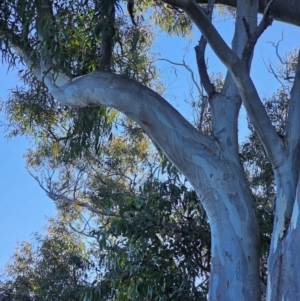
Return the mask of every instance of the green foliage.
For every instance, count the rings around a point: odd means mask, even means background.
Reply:
[[[161,30],[166,32],[170,35],[174,36],[175,35],[180,35],[185,36],[191,32],[192,27],[192,23],[190,19],[184,14],[184,12],[179,9],[158,1],[158,5],[154,7],[150,19],[154,20],[155,24],[159,26]]]
[[[114,0],[113,4],[116,9],[116,18],[113,25],[109,20],[109,16],[112,5],[112,0],[91,1],[87,0],[63,1],[36,1],[11,1],[1,0],[0,5],[0,49],[3,57],[12,65],[16,65],[21,58],[11,51],[11,43],[21,49],[30,59],[32,65],[38,64],[42,61],[50,66],[48,72],[52,72],[55,79],[60,70],[72,77],[80,76],[97,69],[103,41],[107,38],[111,39],[114,46],[112,70],[138,80],[143,83],[148,84],[157,78],[155,69],[151,65],[153,58],[149,51],[153,40],[153,35],[144,21],[149,14],[161,28],[171,34],[185,34],[191,30],[191,23],[181,11],[164,5],[160,2],[144,1],[135,1],[135,13],[138,20],[138,26],[133,26],[125,13],[125,9],[120,1]]]
[[[106,262],[105,276],[112,285],[112,295],[114,300],[204,300],[207,292],[207,279],[209,267],[209,259],[210,239],[208,226],[205,215],[194,192],[188,190],[186,186],[171,180],[163,182],[152,181],[144,183],[137,196],[128,198],[124,203],[120,204],[118,212],[119,216],[110,218],[108,222],[98,230],[92,230],[91,234],[97,238],[101,251],[101,262]]]
[[[3,103],[3,110],[8,118],[8,137],[20,135],[26,135],[35,141],[37,147],[41,152],[63,157],[66,162],[71,159],[81,155],[88,149],[93,149],[98,152],[102,138],[108,136],[111,131],[112,123],[117,116],[116,112],[102,106],[91,108],[80,109],[63,106],[54,100],[47,90],[45,86],[39,82],[30,72],[21,71],[20,75],[26,86],[22,88],[18,88],[11,93],[8,101]],[[63,148],[65,152],[61,152]]]
[[[54,220],[50,220],[47,235],[43,236],[36,234],[33,243],[22,242],[17,248],[12,258],[11,262],[6,265],[6,272],[0,283],[0,300],[32,300],[46,301],[53,300],[80,300],[82,292],[89,282],[87,273],[91,273],[93,265],[89,260],[90,255],[86,252],[84,243],[79,236],[69,232]]]
[[[209,266],[210,236],[205,215],[194,192],[188,190],[185,185],[176,186],[171,179],[163,182],[154,181],[145,183],[136,196],[126,197],[126,201],[115,200],[118,205],[118,216],[109,217],[99,228],[92,229],[88,234],[90,242],[95,239],[89,252],[85,251],[86,246],[80,240],[79,236],[67,231],[68,226],[57,221],[53,221],[46,237],[36,236],[37,246],[34,250],[32,245],[24,242],[16,252],[13,258],[13,262],[5,267],[10,281],[1,281],[0,292],[10,296],[8,300],[25,300],[26,296],[30,296],[30,300],[56,300],[57,296],[62,300],[204,300],[207,292],[207,281]],[[94,262],[99,262],[99,267],[95,266]]]
[[[52,67],[48,70],[55,78],[61,70],[72,77],[83,75],[97,69],[101,52],[103,34],[107,34],[107,25],[112,31],[109,36],[113,40],[112,71],[134,79],[144,84],[154,88],[159,86],[157,71],[153,64],[156,55],[150,53],[154,37],[149,27],[143,26],[142,20],[138,26],[133,26],[124,12],[120,2],[114,1],[116,9],[116,19],[114,24],[107,24],[108,7],[112,2],[79,0],[73,1],[55,1],[47,8],[48,2],[43,6],[41,1],[4,1],[0,1],[0,42],[2,55],[12,67],[19,63],[19,59],[16,54],[11,52],[11,43],[23,49],[31,60],[33,65],[43,63],[47,65],[50,60]],[[111,136],[112,124],[116,119],[118,115],[115,111],[102,107],[78,109],[66,107],[56,102],[48,92],[44,84],[39,81],[32,72],[25,68],[19,72],[20,82],[17,88],[13,90],[7,102],[2,103],[1,107],[8,119],[8,136],[27,135],[35,142],[42,153],[59,156],[66,162],[82,155],[92,149],[96,154],[100,152],[101,140]]]

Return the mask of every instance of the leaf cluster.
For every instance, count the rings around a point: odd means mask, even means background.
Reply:
[[[111,282],[110,297],[114,300],[204,300],[207,292],[207,280],[209,268],[209,259],[210,239],[207,221],[204,211],[199,206],[199,202],[195,193],[188,190],[187,186],[168,180],[164,182],[152,181],[147,182],[141,187],[138,195],[129,197],[124,203],[119,206],[119,216],[110,218],[99,230],[92,230],[91,234],[97,238],[101,251],[100,261],[105,264],[105,278]]]
[[[86,250],[84,242],[76,234],[67,232],[66,229],[61,228],[56,220],[49,220],[48,233],[44,236],[35,234],[33,243],[23,242],[19,244],[10,262],[6,266],[5,273],[0,282],[0,300],[29,300],[33,301],[38,300],[81,300],[80,294],[89,282],[87,273],[93,269],[93,265],[89,260],[89,255]]]

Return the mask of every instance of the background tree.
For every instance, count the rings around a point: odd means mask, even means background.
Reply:
[[[0,281],[0,300],[81,300],[81,294],[89,282],[87,273],[91,273],[93,265],[89,260],[90,255],[85,250],[85,242],[80,239],[79,236],[73,233],[69,233],[54,220],[50,220],[47,234],[44,238],[36,233],[34,243],[22,242],[17,248],[12,258],[11,262],[7,264],[5,277]]]
[[[288,11],[299,11],[298,3],[280,4],[276,1],[263,2],[255,1],[239,1],[230,4],[236,5],[235,33],[231,49],[224,41],[210,22],[214,0],[203,7],[193,0],[178,1],[172,0],[158,2],[146,1],[136,6],[138,26],[133,26],[127,31],[122,19],[123,13],[118,1],[74,1],[70,2],[33,1],[1,1],[0,20],[2,53],[13,65],[19,57],[29,68],[37,87],[41,87],[48,96],[41,101],[37,111],[44,105],[46,116],[49,108],[54,107],[53,113],[60,109],[59,117],[66,118],[67,125],[57,130],[64,137],[52,146],[59,150],[60,143],[67,144],[79,138],[76,156],[82,153],[81,147],[88,146],[91,135],[99,136],[99,127],[87,122],[88,116],[83,117],[82,112],[95,113],[104,126],[101,131],[107,128],[111,116],[106,109],[69,110],[66,106],[81,108],[102,105],[115,108],[136,121],[168,158],[189,181],[195,190],[207,214],[211,229],[212,247],[209,300],[260,300],[260,237],[255,202],[240,159],[237,135],[237,119],[242,101],[257,136],[272,167],[276,185],[274,224],[268,261],[267,300],[299,300],[297,285],[299,281],[299,261],[295,255],[299,246],[299,200],[297,196],[299,173],[299,88],[299,63],[295,63],[295,68],[287,79],[293,78],[285,122],[285,136],[278,133],[266,111],[249,75],[251,59],[256,42],[265,29],[270,26],[274,17],[281,18]],[[203,37],[196,48],[196,57],[202,84],[206,91],[211,115],[211,126],[207,132],[197,130],[158,94],[154,92],[156,78],[142,75],[152,75],[151,67],[143,57],[145,29],[143,17],[154,10],[157,22],[162,28],[174,33],[187,34],[193,23],[201,30]],[[206,42],[229,70],[221,90],[216,90],[207,73],[204,56]],[[68,130],[70,125],[72,112],[76,112],[74,120],[78,117],[78,128],[71,126],[71,134]],[[263,11],[262,19],[257,26],[257,13]],[[118,62],[118,53],[127,60]],[[52,196],[61,198],[56,192],[48,191]],[[140,66],[140,57],[145,68],[135,69]],[[30,103],[30,99],[24,99],[25,106]],[[287,21],[294,22],[292,18],[285,17]],[[273,12],[280,7],[280,13]]]
[[[54,300],[59,296],[61,300],[80,300],[85,297],[91,300],[150,300],[157,298],[164,300],[204,300],[207,293],[207,284],[209,268],[210,242],[209,230],[205,215],[194,192],[189,190],[180,180],[178,172],[167,162],[163,163],[170,176],[164,175],[165,181],[159,182],[157,175],[161,169],[160,162],[155,162],[156,155],[152,160],[140,149],[136,150],[136,145],[143,145],[146,136],[133,132],[129,137],[125,135],[115,136],[102,143],[102,157],[105,163],[96,165],[91,153],[86,152],[79,158],[68,159],[68,164],[61,165],[61,160],[65,160],[66,156],[57,156],[56,152],[29,151],[28,164],[37,171],[41,171],[40,176],[36,178],[40,185],[57,204],[60,214],[59,219],[52,222],[48,230],[50,237],[36,239],[38,245],[33,252],[32,247],[27,243],[13,256],[14,262],[6,266],[6,277],[2,278],[2,300],[14,300],[20,296],[27,296],[31,300],[39,299]],[[73,286],[68,284],[68,276],[74,269],[73,264],[67,260],[68,256],[86,264],[79,266],[84,281],[73,290]],[[76,246],[81,244],[85,251],[77,255],[76,249],[60,242],[60,236]],[[27,292],[19,282],[26,283]],[[68,145],[59,150],[67,152]],[[59,265],[62,260],[64,264],[62,270]],[[54,283],[66,283],[62,287]],[[138,175],[132,172],[137,170],[138,165]],[[126,177],[123,173],[126,168]]]

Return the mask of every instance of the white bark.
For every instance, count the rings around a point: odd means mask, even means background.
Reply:
[[[296,179],[298,175],[298,170],[300,154],[299,144],[300,138],[300,130],[299,132],[300,124],[300,117],[299,119],[300,105],[299,99],[300,91],[300,52],[299,50],[297,67],[296,69],[294,83],[291,92],[289,103],[288,118],[286,126],[287,138],[288,147],[289,151],[289,154],[292,158],[293,165],[291,170],[294,178]]]
[[[299,229],[300,225],[300,216],[299,214],[300,198],[299,188],[300,182],[298,182],[298,186],[293,207],[291,221],[286,229],[283,237],[277,245],[273,244],[273,254],[270,254],[268,264],[268,273],[267,301],[298,301],[300,297],[299,282],[300,284],[300,268],[299,270],[300,262],[299,252],[300,246],[300,233]]]
[[[300,275],[299,271],[300,263],[298,254],[300,249],[299,210],[300,195],[299,190],[300,181],[299,174],[300,139],[299,126],[299,121],[300,105],[299,101],[300,93],[300,67],[299,54],[294,84],[290,95],[288,119],[286,129],[287,135],[286,146],[286,150],[284,154],[284,164],[274,171],[276,180],[277,195],[276,198],[276,207],[274,221],[274,226],[271,244],[270,254],[268,260],[268,275],[267,300],[281,301],[282,300],[295,301],[300,300],[300,289],[299,291]]]
[[[280,139],[272,125],[269,118],[266,113],[253,83],[247,71],[246,67],[236,54],[226,44],[210,22],[205,18],[205,14],[195,2],[191,0],[190,3],[183,8],[199,28],[207,41],[218,56],[228,69],[234,80],[241,96],[248,115],[257,133],[269,159],[273,166],[275,175],[277,191],[275,218],[268,267],[269,278],[268,281],[268,300],[300,300],[300,292],[296,289],[292,278],[295,276],[297,282],[298,274],[299,262],[295,265],[292,261],[296,254],[296,249],[299,247],[297,242],[293,246],[293,252],[289,252],[286,248],[292,248],[291,244],[292,238],[298,239],[298,231],[296,231],[299,212],[298,198],[295,202],[295,198],[299,169],[299,149],[300,145],[299,122],[300,105],[299,104],[299,91],[300,87],[299,83],[300,71],[299,62],[296,72],[295,80],[291,96],[287,129],[289,132],[287,134],[288,140],[284,140]],[[238,2],[250,13],[250,9],[246,7],[246,2]],[[216,113],[217,109],[212,105],[212,116]],[[211,300],[218,299],[222,296],[218,295],[213,297],[211,295]],[[220,275],[220,269],[212,274]],[[217,288],[211,285],[215,292]],[[284,276],[289,281],[283,280]],[[219,113],[217,117],[222,117]],[[240,296],[235,298],[240,299]]]
[[[209,295],[209,300],[260,300],[260,282],[258,273],[259,269],[259,236],[253,200],[241,167],[232,163],[224,158],[220,158],[220,160],[213,163],[216,169],[213,174],[201,179],[202,183],[208,181],[209,190],[203,203],[209,218],[212,238],[212,264]],[[204,187],[200,187],[202,191]]]
[[[76,107],[96,106],[101,105],[109,106],[115,108],[130,117],[143,127],[150,137],[164,150],[167,155],[178,167],[185,174],[195,174],[185,165],[193,164],[202,165],[209,158],[213,158],[218,156],[220,150],[213,138],[202,135],[167,102],[158,94],[146,87],[134,81],[124,77],[106,72],[100,71],[96,71],[72,81],[59,88],[51,82],[50,75],[46,80],[50,93],[59,101],[65,105]],[[198,156],[204,156],[199,163]],[[184,145],[186,150],[180,148]]]

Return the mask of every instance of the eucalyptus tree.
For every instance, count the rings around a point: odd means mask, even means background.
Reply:
[[[49,220],[46,236],[35,234],[33,243],[23,242],[18,245],[10,261],[6,266],[4,275],[1,275],[0,286],[0,300],[32,300],[81,300],[82,294],[85,289],[90,283],[86,273],[91,273],[95,269],[93,264],[90,260],[90,255],[85,246],[85,241],[81,239],[79,235],[75,233],[71,233],[60,223],[56,220]]]
[[[52,96],[52,104],[45,103],[45,107],[58,102],[61,107],[86,108],[98,106],[110,107],[122,112],[139,124],[155,144],[189,181],[195,190],[207,214],[210,225],[212,242],[209,300],[260,300],[260,245],[259,226],[254,201],[245,172],[240,161],[237,123],[241,102],[245,107],[249,118],[273,170],[276,184],[276,196],[274,202],[274,223],[268,262],[267,300],[299,300],[300,262],[297,255],[299,247],[299,146],[300,138],[299,123],[300,65],[298,56],[285,78],[292,79],[283,136],[278,133],[268,116],[249,73],[254,46],[265,29],[271,25],[274,18],[299,25],[297,14],[300,8],[297,2],[239,0],[226,3],[235,6],[235,31],[231,48],[226,44],[211,21],[212,11],[215,4],[213,0],[204,5],[194,0],[170,0],[137,2],[135,15],[130,7],[130,12],[136,26],[132,32],[122,24],[124,10],[118,1],[90,1],[86,0],[62,1],[41,0],[31,1],[2,1],[0,12],[0,30],[2,55],[14,65],[20,59],[35,77],[37,86],[42,87]],[[136,72],[130,67],[143,58],[143,52],[137,50],[137,42],[143,40],[149,28],[146,17],[152,13],[152,17],[161,28],[186,33],[193,24],[201,30],[202,37],[195,49],[201,83],[206,91],[211,115],[211,128],[207,131],[198,130],[191,124],[160,95],[154,91],[155,87],[146,75],[153,74],[141,68]],[[204,57],[207,42],[228,70],[224,84],[220,91],[215,88],[208,75]],[[131,43],[122,43],[129,35]],[[257,16],[261,12],[262,18],[258,25]]]

